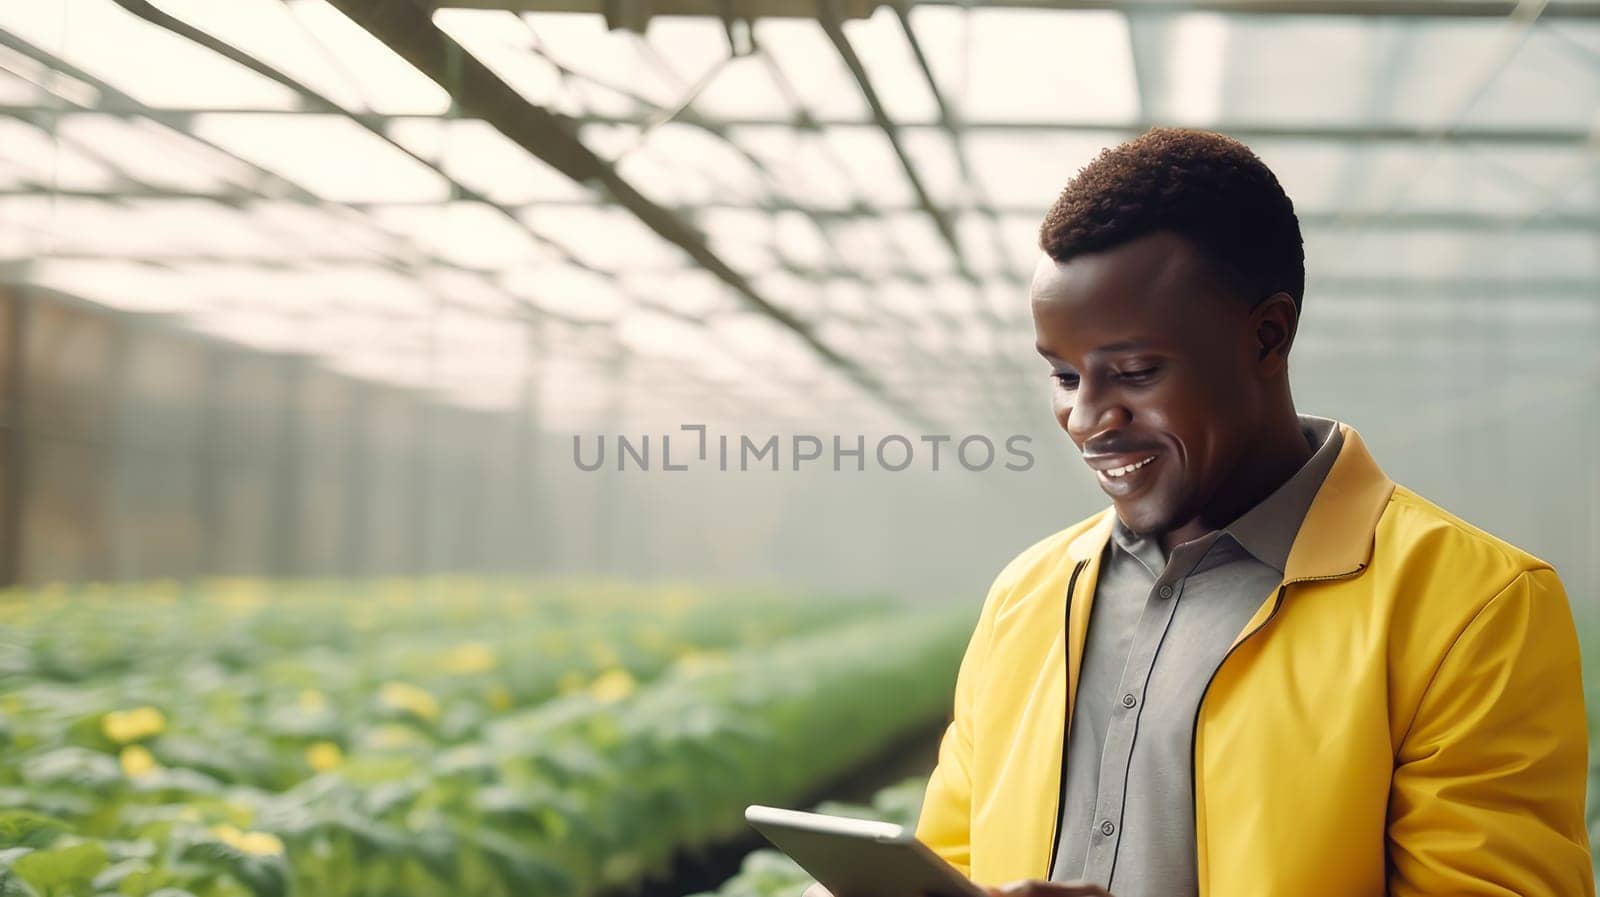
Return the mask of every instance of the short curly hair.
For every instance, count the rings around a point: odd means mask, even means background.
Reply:
[[[1305,274],[1303,240],[1293,204],[1267,166],[1244,144],[1215,132],[1176,128],[1156,128],[1120,145],[1105,149],[1069,182],[1046,215],[1039,231],[1039,247],[1058,263],[1082,254],[1112,248],[1156,231],[1172,231],[1190,240],[1217,268],[1224,282],[1253,304],[1279,291],[1290,294],[1299,310],[1303,298]]]

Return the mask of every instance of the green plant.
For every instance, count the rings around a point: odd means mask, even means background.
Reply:
[[[795,798],[863,760],[888,741],[943,714],[970,620],[967,612],[908,612],[883,602],[723,591],[450,579],[421,584],[228,582],[205,589],[108,587],[0,603],[0,873],[0,895],[122,894],[128,897],[194,897],[583,893],[629,883],[665,867],[675,852],[738,832],[744,803]]]

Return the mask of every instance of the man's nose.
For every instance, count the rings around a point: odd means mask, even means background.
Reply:
[[[1081,385],[1068,416],[1067,429],[1070,438],[1081,448],[1096,435],[1128,425],[1131,421],[1131,413],[1114,391],[1092,390]]]

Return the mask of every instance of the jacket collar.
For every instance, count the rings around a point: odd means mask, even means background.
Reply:
[[[1284,581],[1340,576],[1355,572],[1370,562],[1377,524],[1395,486],[1377,464],[1354,429],[1340,423],[1343,442],[1338,455],[1308,509],[1291,548],[1284,570]],[[1091,560],[1103,551],[1116,520],[1114,507],[1108,507],[1091,519],[1087,528],[1068,543],[1067,553],[1075,562]]]
[[[1371,559],[1378,522],[1395,488],[1395,483],[1384,474],[1355,430],[1347,425],[1339,424],[1345,443],[1311,505],[1292,546],[1285,568],[1285,581],[1347,575],[1366,566]]]

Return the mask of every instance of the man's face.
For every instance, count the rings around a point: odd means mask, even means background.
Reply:
[[[1170,232],[1157,232],[1111,249],[1076,257],[1062,264],[1043,254],[1032,279],[1031,296],[1038,349],[1052,367],[1055,414],[1130,530],[1146,535],[1161,535],[1194,522],[1215,499],[1235,470],[1258,424],[1262,387],[1254,363],[1257,351],[1248,303],[1226,293],[1190,241]]]

